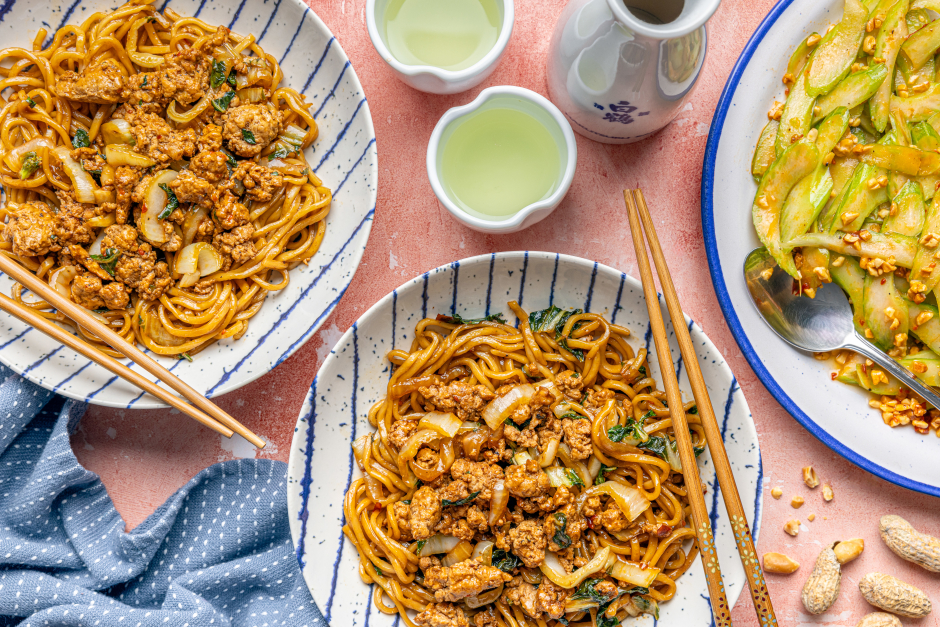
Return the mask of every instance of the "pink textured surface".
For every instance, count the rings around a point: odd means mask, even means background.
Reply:
[[[453,96],[428,96],[400,84],[372,49],[365,27],[365,0],[334,0],[309,2],[341,42],[365,87],[376,128],[379,157],[379,198],[371,238],[361,266],[343,300],[315,337],[277,370],[219,401],[220,405],[271,442],[259,456],[287,461],[297,412],[320,363],[343,331],[374,302],[402,282],[441,264],[481,253],[526,249],[559,252],[593,259],[636,275],[635,259],[622,209],[622,188],[640,185],[645,191],[685,308],[724,353],[749,402],[760,438],[765,474],[765,508],[758,552],[785,552],[803,564],[794,576],[767,575],[780,625],[852,626],[871,609],[857,593],[857,581],[869,571],[887,572],[915,584],[940,602],[940,578],[896,558],[878,539],[877,520],[882,513],[899,513],[919,528],[940,535],[938,501],[890,485],[850,465],[813,438],[774,401],[753,374],[728,331],[710,283],[701,231],[699,196],[702,161],[710,120],[727,77],[745,42],[774,3],[770,0],[726,0],[710,23],[710,52],[698,86],[681,117],[663,131],[642,143],[621,147],[604,146],[578,137],[579,160],[577,177],[564,203],[547,220],[523,232],[507,236],[485,235],[466,229],[442,213],[428,184],[423,157],[435,122],[448,108],[468,102],[485,86],[511,83],[546,94],[544,67],[551,29],[565,2],[558,0],[517,1],[515,30],[502,63],[487,82],[473,91]],[[91,407],[72,441],[81,463],[100,475],[130,529],[137,525],[178,488],[207,465],[233,457],[233,451],[222,449],[221,438],[172,411],[123,411]],[[808,616],[800,602],[800,590],[820,549],[834,540],[863,537],[867,546],[862,558],[844,568],[843,591],[834,607],[823,617]],[[835,490],[835,501],[824,504],[820,489],[808,490],[801,482],[801,467],[811,464]],[[739,626],[757,626],[746,591],[732,615]],[[793,517],[803,521],[804,528],[796,539],[783,533],[783,524]],[[807,500],[802,509],[792,510],[788,501],[797,493]],[[777,502],[769,496],[770,487],[781,485],[785,496]],[[860,428],[885,428],[866,415]],[[911,624],[940,625],[935,616]]]

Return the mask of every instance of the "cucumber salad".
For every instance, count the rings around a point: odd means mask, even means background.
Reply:
[[[940,388],[940,320],[937,303],[940,280],[940,60],[940,0],[845,0],[842,19],[823,33],[810,33],[792,52],[783,79],[787,91],[784,103],[774,102],[757,143],[750,170],[758,185],[752,210],[754,225],[761,242],[779,266],[794,278],[794,289],[810,299],[822,283],[836,282],[850,297],[857,330],[927,384]],[[919,433],[940,432],[940,411],[930,408],[874,363],[846,350],[834,355],[818,354],[819,359],[836,358],[834,379],[866,389],[875,395],[870,402],[889,426],[912,425]]]

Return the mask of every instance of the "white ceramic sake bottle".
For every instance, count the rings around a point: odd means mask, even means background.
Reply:
[[[705,24],[718,7],[720,0],[571,0],[557,22],[550,45],[547,73],[550,98],[568,118],[576,132],[595,141],[614,144],[635,142],[646,137],[667,125],[676,117],[697,80],[705,59],[707,40]]]

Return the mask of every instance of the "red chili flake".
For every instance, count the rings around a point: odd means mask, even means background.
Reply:
[[[886,278],[882,278],[881,280],[881,284],[883,285],[885,284],[887,280]]]
[[[375,503],[373,506],[373,511],[379,511],[383,509],[383,508],[380,503]]]
[[[589,528],[593,530],[594,528],[596,516],[592,517],[588,517],[587,520],[587,524]]]
[[[656,535],[660,538],[665,538],[671,533],[673,528],[669,525],[663,524],[656,530]]]
[[[862,372],[867,374],[867,365],[863,365],[865,364],[861,365],[862,371]]]
[[[929,433],[929,428],[925,428],[915,427],[915,431],[919,433],[920,434],[925,435]]]
[[[807,290],[811,287],[808,285],[809,284],[804,282],[802,285],[803,290]]]
[[[831,375],[831,379],[834,380],[837,378],[837,374],[836,372],[832,372]]]
[[[864,318],[860,318],[859,320],[859,324],[863,326],[865,325],[865,322]]]
[[[142,257],[146,255],[146,251],[144,247],[143,248],[142,246],[138,249],[137,254]]]

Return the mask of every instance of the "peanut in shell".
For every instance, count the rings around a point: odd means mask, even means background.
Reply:
[[[869,573],[862,578],[859,583],[859,590],[867,602],[878,608],[896,615],[914,618],[919,618],[928,615],[932,609],[930,601],[924,592],[915,587],[887,574],[879,573]]]
[[[878,612],[865,615],[855,627],[902,627],[902,623],[898,617],[888,613]]]
[[[828,547],[822,551],[817,559],[813,570],[809,578],[804,585],[801,597],[802,602],[807,611],[817,615],[826,612],[834,603],[838,596],[841,582],[841,568],[832,548]]]
[[[918,565],[931,572],[940,572],[940,539],[918,532],[904,519],[896,515],[885,515],[880,520],[879,526],[881,537],[890,550],[903,559]]]

